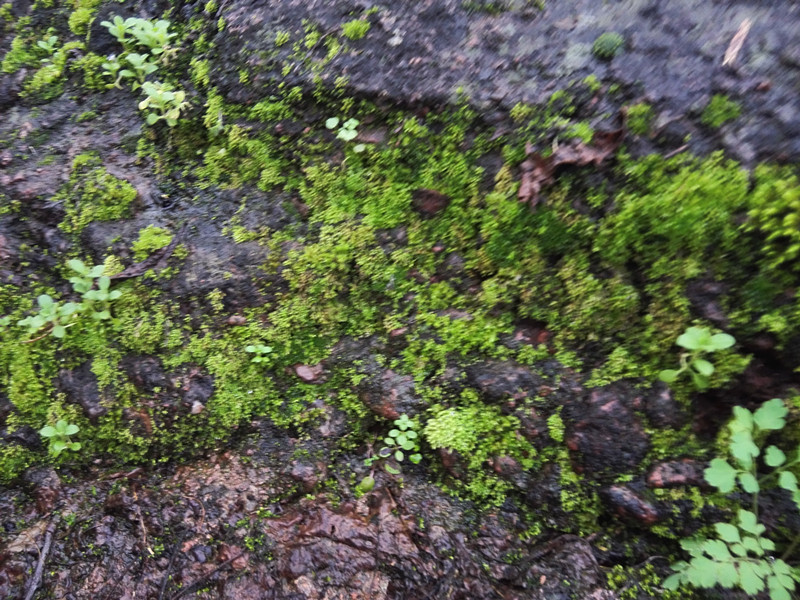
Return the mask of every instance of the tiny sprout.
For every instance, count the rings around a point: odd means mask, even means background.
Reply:
[[[659,377],[663,381],[670,384],[677,380],[682,373],[688,371],[696,388],[701,391],[708,388],[710,376],[714,373],[715,369],[714,365],[702,357],[703,354],[727,349],[735,345],[735,339],[727,333],[712,334],[708,328],[690,327],[678,337],[676,343],[690,352],[680,354],[680,369],[667,369],[660,372]]]
[[[55,457],[59,456],[63,451],[68,449],[73,451],[77,451],[81,449],[81,444],[78,442],[71,442],[69,437],[79,432],[79,427],[60,418],[54,426],[47,425],[38,432],[43,437],[49,439],[49,452]]]
[[[254,356],[250,361],[254,363],[258,363],[267,362],[269,359],[267,355],[273,351],[272,347],[260,344],[256,345],[249,345],[244,348],[246,352],[254,354]]]

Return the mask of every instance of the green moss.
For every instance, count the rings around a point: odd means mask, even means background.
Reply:
[[[754,187],[751,204],[745,229],[758,235],[763,241],[763,268],[770,271],[775,275],[782,274],[788,284],[796,274],[800,273],[800,183],[794,169],[762,165],[756,168],[754,176]]]
[[[741,114],[741,106],[724,95],[719,94],[715,94],[711,99],[701,115],[701,122],[709,127],[716,128],[729,121],[736,119]]]
[[[613,32],[607,32],[600,35],[595,41],[592,47],[592,51],[595,56],[602,60],[611,60],[624,48],[624,38],[619,33]]]
[[[33,66],[38,64],[38,57],[36,52],[31,48],[30,41],[26,36],[18,35],[12,40],[11,47],[4,57],[0,69],[5,73],[13,73],[25,66]]]
[[[635,135],[644,136],[649,134],[652,121],[654,117],[654,113],[652,107],[646,103],[640,103],[627,107],[627,125],[629,130]]]
[[[368,20],[357,19],[344,23],[342,26],[342,34],[349,39],[354,41],[359,40],[366,36],[370,28],[370,24]]]
[[[139,236],[132,246],[135,261],[142,261],[155,251],[165,247],[171,243],[173,236],[167,229],[156,227],[152,225],[148,225],[147,227],[139,231]]]
[[[68,21],[69,28],[75,35],[80,36],[87,35],[89,26],[93,18],[97,8],[102,2],[102,0],[74,0],[75,9],[70,15]]]
[[[105,221],[118,219],[128,215],[131,204],[137,196],[137,192],[130,184],[111,175],[101,166],[101,162],[96,154],[81,154],[74,159],[69,183],[66,188],[53,198],[56,201],[64,201],[66,216],[59,228],[69,233],[78,233],[90,223],[94,221]]]
[[[493,458],[508,456],[520,463],[523,469],[532,468],[535,463],[536,449],[516,434],[519,424],[515,416],[503,416],[497,408],[480,404],[474,392],[465,391],[460,398],[460,406],[445,407],[437,404],[430,409],[430,417],[422,433],[430,446],[435,449],[440,448],[456,452],[466,465],[468,472],[467,481],[454,483],[455,489],[464,491],[471,497],[485,503],[500,503],[511,485],[486,470],[487,461]]]

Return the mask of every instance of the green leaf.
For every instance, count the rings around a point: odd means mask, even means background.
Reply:
[[[731,422],[730,426],[732,430],[752,430],[753,426],[753,414],[746,408],[739,406],[734,406],[733,409],[734,420]]]
[[[64,326],[60,325],[55,325],[52,331],[52,335],[56,338],[61,339],[65,337],[66,333],[66,329]]]
[[[331,129],[333,129],[337,127],[339,123],[339,118],[335,117],[331,117],[326,120],[325,123],[326,128]]]
[[[705,469],[704,474],[705,480],[711,485],[717,488],[723,493],[729,493],[735,486],[737,470],[732,467],[723,458],[715,458],[710,463],[709,467]]]
[[[780,449],[773,445],[772,445],[765,449],[764,460],[767,465],[771,467],[777,467],[785,463],[786,459],[786,456]]]
[[[781,399],[773,399],[763,404],[753,415],[756,426],[763,430],[777,430],[782,429],[785,425],[785,420],[788,410]]]
[[[398,462],[402,462],[404,459],[404,455],[402,451],[398,450],[394,452],[394,457]]]
[[[748,472],[743,472],[739,474],[739,481],[741,485],[745,492],[752,494],[757,493],[760,488],[757,480],[755,476]]]
[[[662,370],[659,374],[659,379],[666,383],[673,383],[677,378],[679,374],[679,371],[672,369]]]
[[[728,543],[740,542],[739,529],[734,525],[727,523],[716,523],[714,526],[721,539]]]
[[[768,577],[767,582],[770,594],[770,600],[792,600],[791,595],[787,589],[779,583],[775,577]]]
[[[765,531],[765,527],[757,522],[757,517],[753,512],[740,509],[738,512],[738,517],[740,529],[757,536],[760,536]]]
[[[53,440],[50,447],[56,454],[60,454],[64,450],[65,450],[67,446],[67,442],[60,440]]]
[[[394,438],[388,437],[387,437],[382,441],[389,446],[394,446],[395,442]]]
[[[85,275],[88,273],[88,269],[85,264],[81,260],[75,259],[71,259],[66,262],[70,269],[80,274]]]
[[[48,438],[52,437],[58,434],[55,428],[49,425],[42,428],[38,433],[42,436]]]
[[[712,558],[719,562],[731,560],[731,556],[727,546],[723,541],[716,539],[706,540],[704,547],[704,551]]]
[[[735,343],[735,338],[728,334],[723,333],[719,333],[712,336],[710,342],[712,347],[716,350],[723,350],[732,347]]]
[[[388,433],[388,435],[394,438],[395,438],[400,435],[400,431],[397,429],[391,429]]]
[[[755,554],[758,556],[763,556],[764,552],[758,539],[754,537],[745,536],[742,541],[743,546],[751,553]]]
[[[419,464],[419,463],[422,459],[422,455],[418,453],[409,456],[409,460],[414,464]]]
[[[731,435],[730,448],[733,455],[744,469],[750,469],[753,459],[759,455],[759,449],[753,441],[750,431],[737,431]]]
[[[735,586],[739,583],[739,574],[734,563],[732,562],[721,562],[716,567],[716,573],[718,584],[725,588],[731,588]]]
[[[753,563],[747,562],[740,562],[739,565],[740,587],[748,594],[753,595],[763,590],[764,588],[764,582],[762,578],[758,573],[758,570]]]
[[[159,119],[159,117],[154,113],[149,113],[146,118],[146,121],[148,125],[154,125]]]
[[[372,476],[368,476],[363,478],[356,488],[362,493],[366,493],[372,490],[375,486],[375,480]]]
[[[387,463],[387,464],[384,465],[386,471],[391,474],[395,475],[399,475],[401,472],[400,470]]]
[[[736,543],[729,546],[730,551],[737,556],[742,557],[746,557],[748,553],[746,548],[740,543]]]
[[[81,449],[81,443],[77,442],[71,442],[68,445],[69,450],[78,451]]]
[[[714,370],[713,364],[706,360],[698,358],[692,361],[692,366],[702,375],[707,377],[713,374]]]
[[[683,574],[675,573],[666,578],[662,583],[662,588],[669,590],[677,590],[684,582]]]
[[[707,328],[689,327],[684,333],[679,336],[676,343],[680,346],[690,350],[697,350],[701,349],[710,342],[711,338],[710,332]]]
[[[699,391],[703,391],[707,389],[709,385],[709,381],[707,377],[701,374],[694,371],[691,371],[692,380],[694,385]]]
[[[784,471],[779,474],[779,486],[784,489],[788,491],[794,492],[798,490],[798,485],[796,477],[794,474],[788,471]]]
[[[49,308],[54,305],[54,300],[50,296],[46,294],[41,294],[43,295],[38,296],[37,301],[38,305],[43,309]]]
[[[64,435],[73,435],[79,432],[79,428],[77,425],[73,424],[68,424],[65,429],[64,433],[66,434]]]
[[[771,552],[775,550],[776,546],[772,540],[768,538],[762,537],[763,538],[758,538],[760,543],[761,548],[766,552]]]
[[[791,590],[795,590],[795,584],[792,575],[793,569],[785,562],[781,559],[776,559],[772,565],[774,575],[782,586]]]

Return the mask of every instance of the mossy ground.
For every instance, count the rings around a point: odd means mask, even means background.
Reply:
[[[270,291],[275,300],[243,310],[244,326],[228,327],[223,291],[187,304],[167,296],[146,277],[114,284],[124,292],[109,323],[81,323],[62,341],[48,336],[32,343],[14,323],[26,315],[40,292],[68,298],[63,261],[82,256],[80,234],[90,223],[129,217],[137,193],[130,184],[109,174],[96,154],[76,157],[69,182],[50,199],[66,209],[59,227],[76,241],[72,251],[49,269],[33,271],[24,283],[5,283],[0,290],[0,315],[11,316],[11,324],[0,332],[0,385],[15,408],[7,423],[9,432],[27,426],[35,430],[60,417],[80,426],[81,452],[52,459],[44,451],[9,442],[0,451],[0,476],[9,483],[31,464],[106,460],[107,464],[154,463],[195,455],[227,443],[255,417],[308,436],[321,417],[319,398],[343,410],[351,421],[337,451],[354,452],[385,426],[369,415],[353,390],[365,375],[359,364],[335,367],[322,386],[299,382],[290,372],[294,365],[320,363],[343,338],[376,337],[387,351],[375,360],[399,373],[412,375],[427,401],[422,418],[428,465],[435,471],[433,448],[447,448],[470,456],[465,482],[448,483],[456,492],[483,503],[500,503],[514,488],[486,466],[491,457],[511,456],[527,470],[551,460],[560,466],[563,510],[573,512],[583,534],[597,526],[597,494],[569,465],[558,406],[549,413],[550,447],[541,453],[516,433],[518,422],[470,391],[456,394],[433,384],[448,366],[489,358],[515,360],[534,369],[553,353],[596,386],[627,378],[647,387],[659,371],[676,363],[675,339],[689,324],[707,325],[692,308],[687,286],[698,279],[732,283],[721,301],[730,316],[732,334],[743,340],[765,329],[778,337],[779,347],[800,334],[800,300],[785,293],[797,280],[797,179],[794,170],[763,165],[752,175],[722,155],[632,158],[622,149],[600,176],[589,167],[564,170],[535,210],[517,201],[518,168],[525,156],[525,143],[548,144],[555,138],[592,141],[592,128],[577,114],[573,97],[597,88],[587,81],[555,93],[548,107],[519,107],[512,111],[514,130],[497,136],[467,105],[425,114],[388,110],[330,91],[277,87],[255,106],[231,105],[210,84],[208,63],[199,56],[175,63],[173,75],[192,74],[195,112],[173,129],[158,126],[145,132],[139,146],[144,158],[153,158],[161,177],[191,196],[193,191],[253,188],[277,198],[292,196],[308,216],[281,230],[247,230],[235,216],[226,226],[235,242],[256,242],[271,251],[262,270],[281,279],[285,287]],[[120,373],[120,361],[127,355],[155,356],[171,374],[194,368],[214,377],[214,394],[200,414],[162,404],[138,390]],[[59,372],[89,362],[107,412],[92,422],[53,385]],[[678,433],[653,424],[653,461],[685,452],[704,458],[710,452],[688,428]],[[51,70],[26,80],[29,93],[60,93],[61,86],[98,86],[88,70],[84,82],[56,59]],[[359,118],[367,150],[359,153],[323,126],[328,116]],[[503,342],[518,323],[540,321],[553,336],[550,345],[514,347]],[[10,72],[37,60],[30,28],[23,22],[2,67]],[[717,357],[714,388],[729,385],[749,362],[747,352],[736,348]],[[175,231],[149,227],[127,242],[138,261],[169,243]],[[431,216],[413,208],[418,190],[433,190],[449,199],[446,208]],[[320,41],[311,23],[303,40],[291,40],[300,68],[318,68],[300,57]],[[68,21],[75,35],[84,35],[94,3],[83,3]],[[267,363],[253,363],[244,347],[262,343],[273,347]],[[631,112],[639,135],[646,133],[650,118],[646,107]],[[183,263],[177,253],[166,276],[179,272]],[[500,169],[486,169],[486,158],[502,162]],[[688,404],[689,385],[675,391]],[[244,199],[241,212],[257,208]]]

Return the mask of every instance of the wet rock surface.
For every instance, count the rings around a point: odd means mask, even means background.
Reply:
[[[426,0],[412,4],[378,3],[367,37],[352,42],[325,67],[323,82],[346,74],[351,91],[370,97],[400,99],[412,105],[436,106],[452,101],[460,89],[489,115],[493,109],[508,110],[518,102],[544,103],[554,88],[592,76],[621,85],[621,102],[649,101],[657,108],[654,142],[673,149],[687,144],[701,153],[719,143],[745,163],[766,159],[795,160],[800,156],[800,104],[794,91],[800,81],[794,25],[798,19],[798,6],[782,2],[759,6],[695,1],[669,5],[653,1],[633,0],[600,5],[589,0],[570,2],[545,2],[543,11],[528,3],[502,3],[503,10],[481,11],[476,2],[471,9],[458,0]],[[232,67],[218,70],[214,82],[229,99],[239,102],[255,102],[257,92],[280,72],[282,62],[292,51],[270,45],[278,31],[301,31],[303,21],[316,23],[324,33],[335,32],[341,25],[343,14],[367,9],[358,1],[289,0],[279,5],[269,2],[231,2],[223,12],[228,28],[217,37],[218,59]],[[749,116],[714,132],[700,122],[699,116],[714,94],[727,94],[744,105]],[[608,62],[593,55],[592,46],[598,36],[613,30],[624,37],[624,50]],[[753,24],[734,63],[722,65],[729,43],[747,18]],[[289,73],[288,84],[309,86],[315,75],[312,69]],[[234,65],[248,63],[253,86],[239,86]],[[316,61],[324,62],[325,48],[322,44],[314,53]]]
[[[490,360],[465,354],[445,364],[427,381],[446,397],[425,397],[423,385],[394,366],[408,347],[414,314],[385,333],[341,338],[328,355],[259,374],[283,392],[284,376],[308,389],[297,423],[284,428],[258,418],[239,427],[228,449],[212,447],[205,459],[163,466],[159,455],[118,471],[100,454],[84,469],[28,468],[19,485],[0,487],[0,598],[23,598],[40,559],[47,565],[39,595],[75,599],[428,599],[628,599],[607,582],[610,568],[645,564],[664,540],[642,537],[667,522],[686,537],[703,524],[682,492],[703,486],[704,464],[653,446],[652,431],[689,425],[710,439],[730,412],[728,389],[695,398],[691,410],[660,383],[648,389],[630,381],[593,389],[575,372],[546,357],[533,368],[506,358],[527,347],[555,355],[552,333],[542,321],[520,319],[498,335],[505,350]],[[795,40],[799,9],[789,2],[757,6],[715,3],[597,2],[506,2],[502,11],[477,10],[458,0],[376,3],[368,34],[328,60],[325,42],[305,49],[310,61],[285,73],[282,62],[294,49],[273,44],[279,31],[300,37],[311,24],[327,36],[374,5],[358,0],[233,1],[216,8],[209,83],[227,99],[250,105],[273,93],[276,82],[309,91],[347,77],[342,89],[386,107],[409,107],[420,115],[458,101],[458,89],[497,132],[512,127],[505,114],[517,103],[544,104],[560,87],[574,90],[579,113],[601,129],[616,129],[621,107],[647,101],[656,109],[651,133],[629,141],[631,153],[725,150],[748,164],[764,159],[791,161],[800,159],[800,47]],[[77,252],[99,262],[112,253],[125,269],[137,265],[130,243],[147,224],[173,231],[180,251],[157,262],[156,274],[172,268],[175,276],[145,279],[181,311],[182,325],[221,323],[237,350],[260,322],[247,309],[285,302],[291,285],[276,264],[280,255],[302,249],[294,240],[267,246],[264,232],[314,230],[306,221],[310,210],[295,192],[268,193],[256,186],[194,188],[193,172],[164,174],[164,165],[136,145],[152,141],[129,94],[110,89],[92,106],[102,117],[81,123],[71,117],[84,109],[85,98],[68,94],[35,108],[19,101],[23,73],[0,75],[0,210],[12,202],[26,207],[21,213],[0,214],[0,281],[20,286],[33,273],[35,286],[71,293],[58,268]],[[120,358],[117,382],[102,388],[91,364],[63,356],[70,366],[43,373],[69,408],[93,422],[107,415],[117,393],[136,390],[136,401],[115,407],[133,437],[150,441],[178,421],[191,419],[199,435],[219,392],[220,379],[188,359],[172,365],[128,347]],[[510,498],[500,506],[472,504],[445,493],[434,482],[459,490],[470,478],[469,453],[424,447],[424,461],[392,477],[380,463],[369,469],[364,438],[379,444],[387,422],[406,414],[423,422],[432,403],[471,394],[514,425],[509,437],[529,444],[523,457],[494,452],[477,467],[497,478]],[[76,239],[57,228],[67,209],[53,194],[69,182],[74,157],[96,149],[107,172],[131,184],[137,195],[124,219],[89,224]],[[775,339],[763,336],[746,342],[756,357],[737,383],[753,404],[792,390],[799,339],[779,349]],[[408,274],[419,285],[448,283],[461,293],[481,294],[485,274],[446,241],[429,247],[440,263]],[[725,284],[700,278],[688,290],[692,315],[726,328]],[[15,425],[16,409],[0,391],[0,445],[48,452],[35,427]],[[111,53],[114,42],[99,22],[116,14],[159,15],[169,7],[161,1],[102,7],[91,27],[89,49]],[[744,107],[743,116],[715,129],[703,125],[701,113],[713,94],[726,94]],[[433,189],[413,188],[410,206],[429,224],[459,200]],[[375,240],[385,254],[414,244],[415,227],[375,229]],[[798,526],[786,497],[765,495],[770,530]],[[625,50],[610,60],[599,60],[590,49],[597,36],[611,29],[623,34]],[[745,17],[754,23],[740,56],[730,67],[720,65],[725,49]],[[299,138],[307,124],[284,118],[273,127],[287,146]],[[431,314],[460,324],[477,318],[461,308],[437,306]],[[185,21],[205,10],[206,3],[182,3],[172,18]],[[365,123],[357,141],[382,143],[388,134]],[[504,163],[499,152],[484,160],[487,187]],[[334,404],[343,369],[353,404]],[[357,498],[356,483],[371,474],[376,488]],[[580,502],[580,515],[591,520],[588,536],[569,507]],[[353,434],[353,414],[366,415],[364,430]],[[253,237],[236,241],[232,223]],[[234,124],[246,128],[264,127],[243,117]],[[224,334],[214,330],[203,343],[216,344]],[[579,82],[595,74],[599,91]],[[13,11],[24,15],[30,3],[14,2]],[[667,574],[667,561],[654,561],[658,574]],[[642,587],[636,598],[653,597]],[[315,107],[309,119],[324,118]]]

